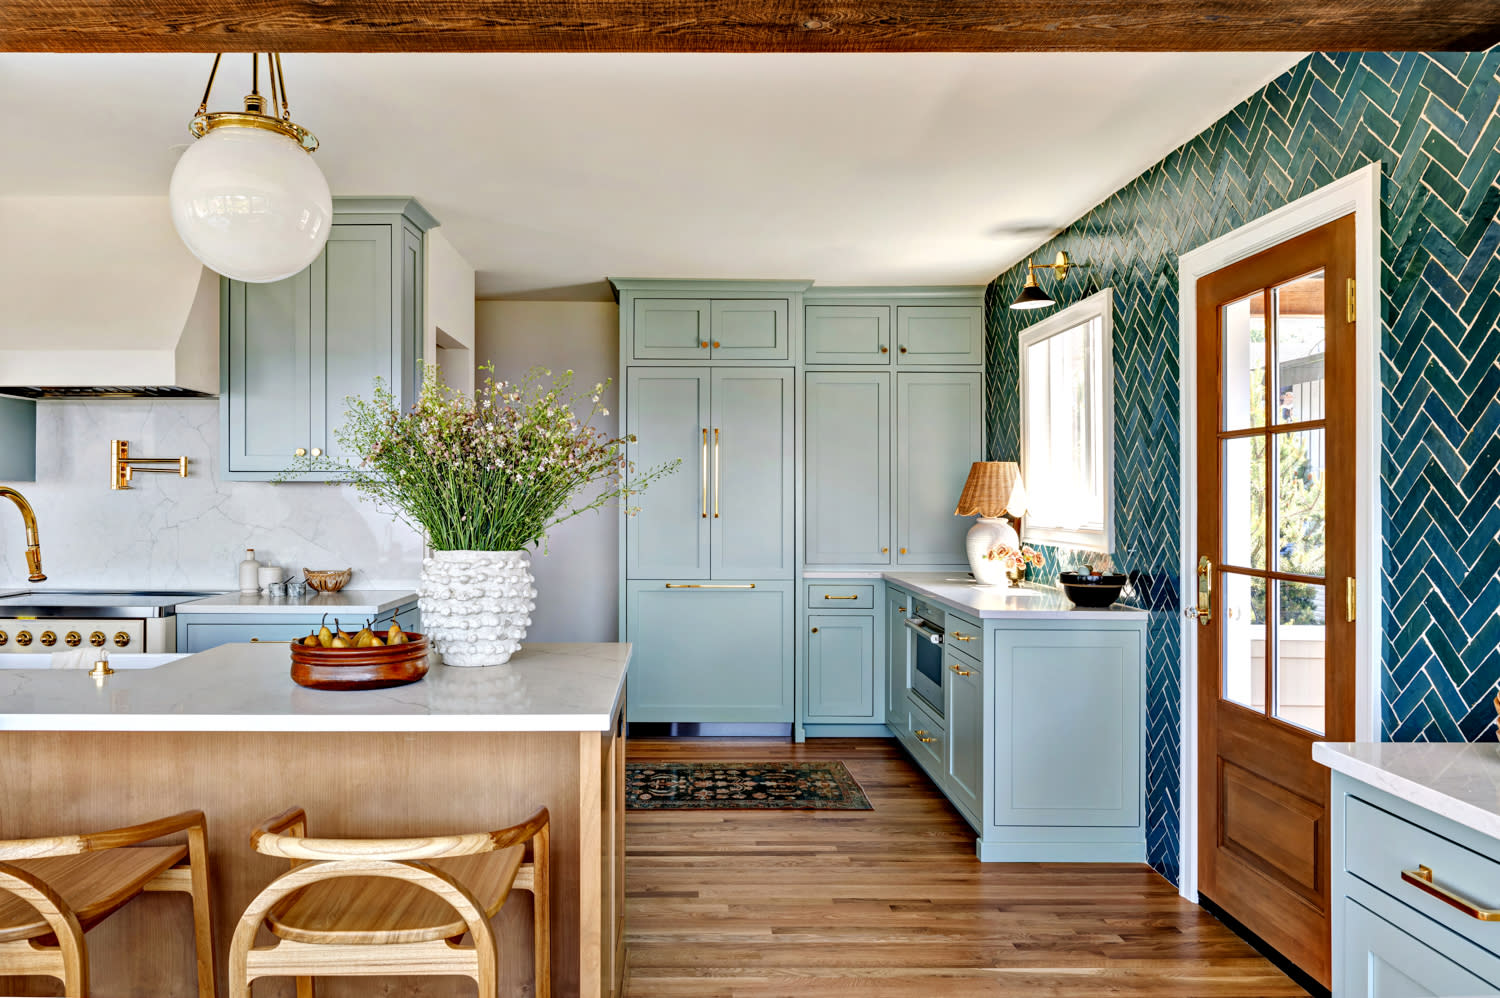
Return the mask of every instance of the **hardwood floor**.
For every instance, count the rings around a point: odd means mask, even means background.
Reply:
[[[1168,882],[1143,865],[979,864],[973,855],[973,833],[892,740],[822,739],[799,746],[782,741],[691,739],[630,740],[630,761],[841,759],[864,788],[876,810],[853,812],[663,811],[626,813],[627,998],[763,998],[824,995],[894,998],[973,996],[1286,996],[1306,993],[1211,916],[1182,899]]]

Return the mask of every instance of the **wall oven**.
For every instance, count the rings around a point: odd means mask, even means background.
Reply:
[[[921,600],[913,600],[912,615],[905,618],[905,626],[915,632],[910,663],[910,688],[941,720],[944,710],[944,682],[943,645],[945,634],[945,612]]]

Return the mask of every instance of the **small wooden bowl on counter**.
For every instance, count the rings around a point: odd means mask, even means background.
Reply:
[[[299,685],[314,689],[343,691],[377,689],[403,685],[420,681],[428,671],[428,642],[425,636],[417,633],[407,633],[408,641],[397,645],[340,648],[311,647],[295,642],[291,644],[291,678]]]
[[[341,570],[315,570],[304,568],[304,576],[309,587],[319,592],[329,593],[338,592],[352,579],[352,568]]]

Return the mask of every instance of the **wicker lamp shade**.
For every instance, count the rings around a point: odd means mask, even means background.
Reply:
[[[955,511],[956,516],[979,516],[983,517],[1024,516],[1028,501],[1018,464],[1010,461],[985,461],[973,463]]]

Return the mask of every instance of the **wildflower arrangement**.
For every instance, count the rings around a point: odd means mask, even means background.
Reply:
[[[1044,563],[1043,556],[1031,547],[1023,545],[1018,549],[1006,544],[999,544],[989,550],[985,555],[986,560],[1000,561],[1008,573],[1018,573],[1029,566],[1040,568]]]
[[[637,474],[624,454],[631,437],[612,437],[591,423],[609,412],[600,403],[609,381],[598,383],[586,392],[572,392],[572,370],[546,385],[552,372],[536,367],[514,384],[487,377],[473,397],[438,384],[435,368],[428,367],[416,403],[405,412],[387,385],[378,378],[371,398],[348,398],[345,425],[334,434],[344,453],[357,458],[346,463],[324,459],[304,460],[298,470],[337,470],[362,495],[427,535],[436,550],[511,551],[542,542],[550,529],[574,516],[622,501],[628,514],[639,511],[628,502],[655,480],[676,470],[677,461]]]

